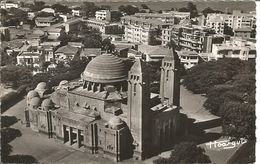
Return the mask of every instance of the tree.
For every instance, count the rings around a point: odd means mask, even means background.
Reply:
[[[255,82],[255,61],[242,61],[238,59],[230,59],[226,58],[221,60],[210,62],[200,64],[190,69],[185,77],[183,82],[186,87],[195,93],[206,93],[207,99],[204,104],[205,108],[214,114],[221,117],[223,122],[222,126],[224,135],[230,136],[236,139],[240,139],[241,137],[253,140],[255,139],[255,91],[256,87]]]
[[[111,21],[115,22],[119,22],[122,16],[123,16],[121,12],[119,11],[111,11]]]
[[[71,9],[68,8],[68,6],[60,4],[61,3],[57,3],[51,6],[51,8],[52,8],[56,11],[54,12],[58,12],[61,13],[66,14],[71,12]]]
[[[100,9],[105,10],[111,10],[111,6],[107,5],[101,5]]]
[[[90,2],[84,2],[83,6],[82,7],[82,11],[83,9],[86,13],[86,16],[94,16],[96,11],[100,9],[94,4],[96,3]]]
[[[224,25],[224,34],[232,36],[234,36],[234,33],[232,28],[226,25]]]
[[[144,9],[151,9],[145,4],[141,4],[141,7]]]
[[[190,12],[190,17],[193,18],[198,16],[198,13],[196,5],[191,2],[188,2],[186,7],[183,7],[178,10],[181,12]]]
[[[169,158],[160,158],[156,160],[153,161],[154,164],[170,164],[189,163],[209,163],[211,162],[208,156],[206,154],[205,156],[205,151],[203,148],[199,147],[197,147],[195,143],[191,142],[181,142],[181,143],[174,145],[173,149]]]
[[[43,1],[34,1],[34,4],[31,9],[33,11],[38,11],[42,10],[45,6],[45,2]]]
[[[102,48],[102,38],[100,34],[98,33],[93,33],[85,35],[85,38],[83,40],[83,44],[85,48]]]
[[[206,18],[208,14],[211,13],[224,13],[218,10],[213,10],[212,8],[208,7],[206,8],[205,9],[201,11]]]
[[[138,12],[139,12],[139,8],[135,6],[131,5],[127,5],[127,6],[122,5],[118,7],[118,10],[127,14],[128,15],[132,15]]]
[[[54,14],[53,13],[43,12],[44,11],[38,13],[38,17],[47,17],[54,16]]]
[[[8,84],[12,84],[14,88],[18,87],[25,84],[29,84],[31,80],[32,76],[32,74],[29,69],[28,69],[24,67],[11,65],[7,65],[6,67],[2,68],[0,74],[1,72],[1,83]]]
[[[191,2],[188,2],[187,4],[187,8],[190,13],[190,17],[193,18],[198,16],[198,12],[196,6],[196,5]]]

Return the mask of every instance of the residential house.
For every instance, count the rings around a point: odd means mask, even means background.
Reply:
[[[185,69],[189,69],[194,66],[198,64],[199,62],[199,58],[201,57],[199,57],[197,52],[193,51],[177,51],[177,53],[180,59],[180,62],[184,65]]]
[[[5,9],[15,8],[19,8],[19,4],[14,2],[8,1],[7,1],[4,0],[0,2],[0,8]]]
[[[83,48],[80,54],[80,58],[88,58],[86,59],[91,60],[96,57],[100,55],[101,55],[101,48]]]
[[[95,12],[95,16],[96,20],[100,20],[110,22],[111,20],[111,12],[108,10],[99,10]]]
[[[214,56],[214,59],[217,60],[223,58],[238,58],[242,60],[246,60],[255,59],[256,57],[256,47],[254,42],[249,41],[242,39],[236,38],[234,38],[230,41],[226,41],[221,44],[214,44],[212,50],[212,56]]]
[[[71,60],[75,58],[75,57],[79,57],[80,53],[80,52],[79,48],[68,45],[64,46],[63,46],[59,48],[55,51],[55,60],[58,62],[64,62],[66,63]]]
[[[138,48],[138,53],[139,51],[142,55],[142,58],[146,61],[158,61],[163,59],[168,52],[169,54],[169,48],[164,47],[160,46],[143,45],[139,45]]]
[[[39,27],[48,27],[56,23],[57,23],[58,20],[56,20],[58,19],[52,16],[48,16],[50,17],[36,17],[35,22],[36,26]]]

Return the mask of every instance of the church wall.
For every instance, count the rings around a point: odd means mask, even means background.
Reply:
[[[38,110],[38,127],[39,131],[47,133],[48,131],[48,127],[47,116],[47,112],[45,111]]]
[[[90,106],[89,110],[93,110],[95,109],[100,112],[102,118],[102,116],[104,109],[104,101],[81,95],[79,95],[72,93],[68,93],[69,103],[69,110],[72,111],[73,111],[74,106],[78,103],[79,106],[84,108],[85,107],[88,105]]]
[[[159,152],[168,147],[171,146],[179,140],[178,136],[180,132],[180,124],[181,126],[180,119],[180,115],[177,109],[175,110],[166,112],[162,112],[155,115],[154,117],[154,121],[152,124],[153,128],[152,132],[153,140],[153,145],[152,147]]]

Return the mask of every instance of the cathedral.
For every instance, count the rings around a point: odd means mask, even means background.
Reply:
[[[112,54],[103,54],[90,61],[81,75],[79,82],[69,82],[65,80],[61,81],[59,86],[55,87],[52,93],[48,92],[46,83],[42,82],[38,84],[36,88],[27,94],[27,105],[25,109],[25,118],[26,126],[37,132],[45,133],[46,137],[59,139],[66,145],[83,152],[95,154],[118,161],[121,161],[128,158],[133,158],[137,160],[142,160],[159,153],[171,146],[175,143],[181,131],[182,125],[179,112],[180,98],[180,85],[179,72],[180,62],[178,56],[174,50],[170,49],[162,61],[161,69],[160,90],[160,94],[150,93],[149,73],[146,64],[140,59],[136,59],[129,72],[123,60]]]

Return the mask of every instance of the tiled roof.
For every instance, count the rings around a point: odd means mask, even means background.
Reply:
[[[55,51],[55,53],[59,53],[70,54],[76,54],[77,53],[79,49],[75,47],[68,45],[64,46],[63,46],[59,48]]]

